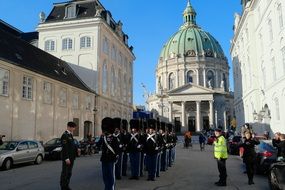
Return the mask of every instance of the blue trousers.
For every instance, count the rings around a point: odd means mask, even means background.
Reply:
[[[166,171],[166,165],[167,161],[166,158],[167,160],[166,153],[166,149],[162,151],[161,156],[161,171]]]
[[[169,149],[166,149],[166,162],[165,167],[166,165],[166,170],[168,170],[169,160]]]
[[[168,167],[171,167],[172,165],[172,148],[169,149],[168,162]]]
[[[131,152],[133,153],[129,153],[131,168],[131,176],[134,177],[139,177],[140,165],[140,152]]]
[[[140,163],[140,176],[142,177],[143,176],[144,164],[145,156],[143,152],[141,152]]]
[[[158,153],[157,156],[156,172],[156,177],[159,177],[160,176],[161,162],[161,153]]]
[[[119,156],[116,164],[115,165],[115,174],[116,178],[120,178],[122,174],[122,153],[119,153],[118,156]]]
[[[125,176],[127,175],[127,169],[128,157],[128,153],[127,152],[123,152],[122,155],[122,175]]]
[[[176,155],[176,151],[174,146],[172,149],[172,162],[174,163]]]
[[[115,163],[113,162],[102,162],[102,166],[103,180],[105,185],[105,189],[103,190],[114,190],[115,188],[115,175],[114,177]]]
[[[157,160],[157,154],[148,154],[146,155],[146,159],[148,174],[148,179],[154,179],[155,177],[156,170]]]

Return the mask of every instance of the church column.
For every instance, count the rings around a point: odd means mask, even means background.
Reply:
[[[201,101],[196,101],[196,127],[197,125],[196,130],[197,131],[201,131]]]
[[[177,70],[176,73],[176,83],[175,86],[176,84],[175,88],[178,88],[179,86],[179,70]]]
[[[197,71],[197,85],[200,85],[200,80],[198,79],[200,78],[199,74],[200,76],[199,72],[199,68],[195,71]]]
[[[213,127],[214,123],[213,112],[213,100],[210,100],[209,103],[209,121],[210,127]]]
[[[206,70],[204,66],[203,71],[203,79],[204,87],[207,87],[207,84],[206,81],[207,83],[206,78]]]
[[[181,117],[182,127],[186,127],[185,124],[185,103],[183,100],[181,103]]]
[[[169,102],[169,122],[172,122],[172,107],[173,103],[171,102]]]
[[[185,81],[186,77],[185,68],[181,71],[183,71],[182,80],[182,85],[185,85],[187,83],[185,82],[186,80]]]

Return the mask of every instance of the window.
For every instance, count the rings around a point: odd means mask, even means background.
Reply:
[[[105,37],[103,41],[103,52],[108,55],[109,55],[109,42],[107,38]]]
[[[275,98],[274,100],[275,104],[276,114],[276,119],[279,120],[280,120],[280,113],[279,106],[279,102],[278,98]]]
[[[187,74],[187,83],[193,83],[193,78],[194,72],[192,71],[188,71]]]
[[[73,46],[73,40],[70,38],[66,38],[62,40],[62,50],[71,50]]]
[[[67,7],[66,8],[65,18],[74,18],[76,15],[76,6],[75,5],[71,5]]]
[[[127,100],[127,77],[125,73],[124,77],[123,86],[123,98],[126,103]]]
[[[65,107],[66,107],[67,97],[67,90],[64,88],[63,87],[60,91],[60,92],[59,96],[61,97],[59,97],[60,99],[59,105]]]
[[[80,127],[79,122],[79,118],[73,118],[73,121],[76,125],[75,130],[73,132],[73,136],[79,136],[79,125]]]
[[[47,40],[46,42],[45,40],[45,48],[44,46],[45,51],[55,51],[55,41],[51,40]]]
[[[281,30],[283,27],[283,23],[284,25],[283,21],[282,8],[281,4],[279,4],[277,8],[278,15],[279,19],[279,24]]]
[[[91,46],[91,37],[85,36],[83,37],[81,37],[80,40],[80,46],[81,50],[83,48],[90,48]]]
[[[223,79],[221,80],[225,81],[223,83],[223,87],[225,90],[225,91],[229,90],[227,88],[227,80],[226,75],[227,74],[223,73]]]
[[[272,21],[270,20],[268,21],[269,35],[269,40],[272,41],[273,39],[273,34]]]
[[[111,95],[114,96],[115,96],[115,88],[116,78],[114,68],[112,65],[111,72]]]
[[[169,90],[174,89],[175,85],[174,87],[175,83],[175,77],[173,73],[170,73],[169,78]]]
[[[208,71],[207,74],[207,79],[208,87],[211,88],[216,87],[213,85],[215,85],[214,81],[215,83],[214,79],[215,80],[214,76],[214,72],[212,71]]]
[[[22,98],[29,100],[32,100],[32,86],[33,88],[32,83],[33,81],[31,77],[25,76],[24,75],[23,80],[22,96]]]
[[[38,144],[37,143],[32,141],[28,141],[29,149],[34,149],[38,148]]]
[[[86,110],[89,110],[90,112],[92,104],[91,98],[92,97],[88,96],[85,98]]]
[[[282,54],[282,59],[283,69],[283,73],[285,76],[285,48],[284,46],[281,50]]]
[[[104,95],[107,91],[107,81],[108,75],[107,70],[107,66],[106,59],[103,64],[102,79],[102,90]]]
[[[2,69],[0,67],[0,95],[4,96],[8,96],[9,86],[9,72],[8,70]]]
[[[77,94],[73,94],[72,101],[72,105],[73,109],[78,109],[79,107],[79,95]]]
[[[44,103],[49,104],[53,103],[52,102],[52,84],[48,82],[44,82],[43,88],[44,92]]]
[[[272,69],[273,81],[276,81],[277,77],[276,76],[276,69],[275,58],[274,57],[271,59]]]
[[[116,61],[116,57],[117,51],[115,47],[116,46],[112,46],[112,50],[111,55],[112,60]]]

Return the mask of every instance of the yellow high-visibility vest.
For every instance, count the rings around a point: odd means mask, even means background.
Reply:
[[[214,157],[217,159],[226,159],[228,158],[227,147],[226,139],[221,134],[221,136],[217,138],[217,139],[214,143]]]

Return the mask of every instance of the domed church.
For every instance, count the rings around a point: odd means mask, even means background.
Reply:
[[[192,132],[206,130],[210,128],[218,127],[227,128],[233,115],[233,97],[229,90],[229,66],[227,60],[221,47],[217,40],[209,33],[203,30],[197,25],[196,20],[197,15],[189,0],[187,6],[183,13],[183,24],[176,33],[172,35],[162,48],[156,69],[156,90],[155,94],[149,96],[147,101],[149,110],[155,113],[158,119],[174,123],[177,132],[192,131]]]

